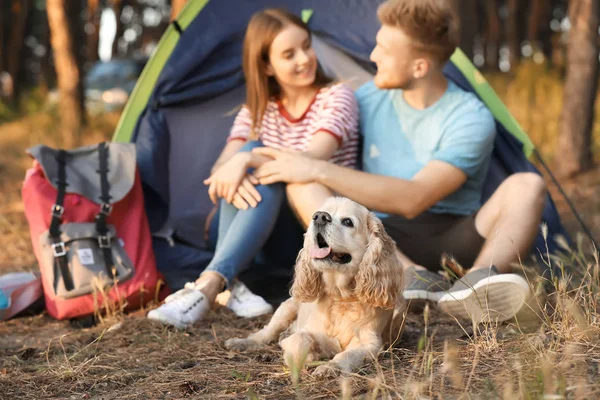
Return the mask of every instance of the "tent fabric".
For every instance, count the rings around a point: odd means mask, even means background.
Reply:
[[[377,6],[384,0],[252,0],[212,0],[202,6],[186,7],[178,19],[186,21],[176,44],[166,41],[170,54],[167,58],[158,47],[156,54],[163,61],[162,67],[151,59],[149,65],[153,72],[148,78],[141,77],[134,95],[138,108],[145,101],[142,113],[124,111],[122,121],[130,119],[127,126],[133,127],[130,133],[123,122],[114,139],[135,142],[146,196],[146,205],[152,231],[157,236],[169,237],[173,234],[196,249],[209,250],[203,234],[204,221],[212,206],[202,181],[206,178],[224,143],[237,110],[243,103],[245,90],[241,65],[243,35],[252,13],[268,7],[283,7],[299,15],[305,10],[312,10],[309,25],[314,34],[315,49],[321,65],[327,73],[356,87],[368,80],[375,70],[369,59],[379,25],[376,15]],[[488,179],[482,196],[485,201],[509,174],[524,171],[539,173],[523,153],[530,150],[530,142],[515,127],[515,122],[506,118],[506,110],[500,110],[506,126],[497,121],[498,132]],[[484,91],[476,89],[457,65],[464,69],[465,60],[454,57],[445,68],[445,75],[464,89],[477,94],[498,109],[498,101],[490,101],[489,87]],[[551,252],[558,248],[553,236],[559,234],[567,237],[552,201],[548,196],[543,220],[548,226],[548,246]],[[539,235],[535,245],[545,253],[544,239]]]

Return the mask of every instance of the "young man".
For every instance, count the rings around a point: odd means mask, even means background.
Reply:
[[[317,182],[378,212],[388,232],[397,243],[410,278],[404,292],[404,298],[436,301],[442,309],[458,317],[470,317],[477,321],[488,319],[502,321],[513,317],[524,304],[530,293],[526,280],[512,273],[512,264],[530,251],[540,223],[545,199],[545,184],[540,176],[528,173],[513,175],[504,181],[488,201],[482,205],[480,199],[493,148],[495,129],[493,117],[475,95],[463,91],[443,76],[443,67],[457,46],[457,29],[454,17],[445,0],[390,0],[379,7],[378,16],[382,23],[371,58],[378,68],[375,78],[356,92],[360,107],[361,130],[364,136],[363,171],[352,170],[324,162],[306,159],[298,155],[267,149],[257,151],[274,159],[255,171],[262,184],[277,182],[300,183]],[[453,255],[461,265],[471,270],[452,285],[439,274],[441,256],[445,253]],[[307,224],[313,210],[304,210],[302,204],[295,204],[298,213]]]

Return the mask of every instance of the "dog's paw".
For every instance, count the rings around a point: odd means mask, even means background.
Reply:
[[[227,350],[239,351],[254,350],[265,348],[266,346],[265,344],[256,342],[256,341],[250,339],[238,338],[233,338],[225,341],[224,346]]]
[[[233,338],[225,341],[224,346],[227,350],[240,351],[244,351],[248,349],[248,342],[250,342],[246,339],[240,338]]]
[[[324,379],[329,378],[335,378],[339,376],[341,372],[340,368],[336,363],[332,362],[328,362],[317,367],[311,374],[315,377]]]

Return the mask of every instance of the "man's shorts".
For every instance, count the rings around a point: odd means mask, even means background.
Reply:
[[[454,257],[460,265],[467,269],[472,267],[483,246],[485,239],[477,231],[475,225],[475,214],[467,216],[448,214],[438,214],[426,212],[411,220],[398,216],[391,216],[381,219],[388,234],[395,240],[399,250],[415,263],[433,271],[439,271],[441,267],[441,257],[445,253]]]

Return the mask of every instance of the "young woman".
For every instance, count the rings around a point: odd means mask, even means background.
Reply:
[[[221,198],[216,253],[210,264],[197,280],[167,298],[165,304],[149,313],[148,317],[183,329],[202,319],[220,293],[239,273],[248,268],[271,234],[286,195],[299,220],[306,226],[312,215],[331,193],[326,187],[316,184],[289,185],[279,184],[262,186],[251,176],[252,170],[268,160],[251,152],[254,147],[264,146],[301,152],[307,157],[317,158],[352,167],[356,163],[358,147],[358,107],[352,89],[342,83],[334,84],[325,76],[318,66],[308,27],[296,16],[280,9],[268,9],[253,15],[248,26],[244,42],[243,66],[247,89],[246,103],[236,117],[227,144],[213,167],[211,176],[206,180],[210,197],[215,204]],[[271,307],[261,298],[244,289],[235,295],[237,303],[230,307],[239,315],[249,316],[272,311]]]

